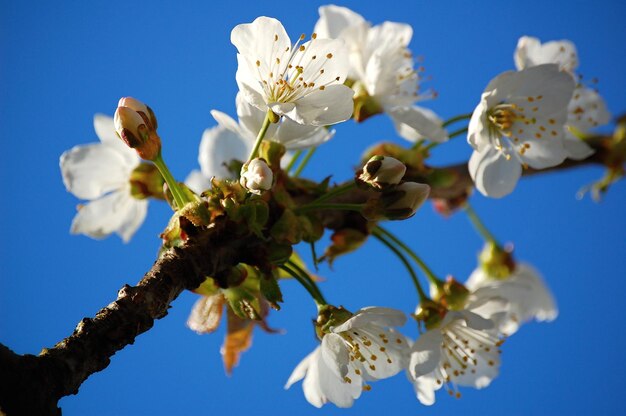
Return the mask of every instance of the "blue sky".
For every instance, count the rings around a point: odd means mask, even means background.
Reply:
[[[86,2],[0,1],[0,141],[0,177],[3,181],[0,223],[0,341],[20,353],[36,353],[70,334],[77,322],[109,303],[124,283],[135,284],[152,265],[159,243],[158,236],[171,212],[163,203],[151,203],[147,221],[128,245],[113,237],[99,242],[68,233],[78,200],[64,190],[58,166],[59,155],[74,145],[97,141],[92,124],[93,113],[112,113],[120,96],[134,96],[150,104],[158,116],[165,158],[178,179],[197,167],[197,148],[203,130],[215,124],[208,111],[215,108],[234,115],[236,58],[229,40],[231,28],[263,14],[279,18],[292,36],[311,32],[320,2],[238,2],[133,2],[115,0]],[[498,238],[515,243],[517,257],[535,265],[544,275],[559,302],[560,316],[553,324],[529,324],[505,343],[501,374],[486,391],[463,390],[459,401],[441,393],[434,407],[419,405],[403,375],[377,383],[348,411],[325,406],[323,414],[374,414],[391,410],[407,414],[617,414],[626,412],[621,393],[626,365],[622,351],[626,338],[626,314],[621,301],[626,291],[625,220],[626,185],[618,182],[600,204],[574,198],[578,190],[604,174],[598,166],[550,174],[525,179],[512,195],[497,201],[475,196],[472,203]],[[223,332],[199,337],[183,325],[196,296],[187,292],[174,302],[169,315],[113,358],[110,366],[84,383],[78,395],[60,401],[66,415],[246,414],[313,414],[317,411],[305,402],[299,384],[284,392],[283,385],[295,365],[316,346],[310,322],[316,310],[295,282],[284,282],[285,307],[270,317],[271,326],[285,329],[285,335],[256,334],[253,348],[244,355],[232,378],[224,375],[219,353]],[[614,116],[626,110],[625,4],[618,1],[527,1],[522,3],[446,1],[365,2],[341,1],[375,24],[388,20],[410,23],[415,29],[411,49],[423,59],[429,86],[439,92],[439,99],[422,103],[445,118],[472,111],[489,79],[513,67],[512,55],[519,36],[532,35],[544,40],[570,39],[577,45],[584,79],[598,78],[601,92]],[[367,305],[392,306],[412,313],[417,300],[408,277],[394,257],[373,240],[359,253],[337,260],[334,270],[320,269],[327,280],[321,285],[328,300],[354,310]],[[462,281],[472,271],[481,242],[462,213],[443,220],[428,204],[410,221],[389,225],[441,275],[452,274]],[[359,126],[349,122],[337,127],[337,136],[318,151],[304,175],[320,179],[332,173],[337,181],[348,179],[364,148],[380,140],[398,140],[388,119],[378,116]],[[472,151],[462,138],[438,148],[432,162],[440,165],[466,160]],[[414,324],[407,324],[406,333],[415,334]]]

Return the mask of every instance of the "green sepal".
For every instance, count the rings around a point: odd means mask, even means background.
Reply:
[[[273,309],[280,310],[279,302],[283,303],[282,293],[275,277],[270,273],[260,277],[260,291]]]

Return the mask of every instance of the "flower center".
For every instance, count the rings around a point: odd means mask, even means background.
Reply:
[[[300,44],[305,38],[305,34],[301,35],[295,44],[284,49],[279,46],[279,36],[275,34],[269,62],[256,61],[257,71],[268,103],[281,102],[279,103],[293,102],[315,90],[323,90],[331,84],[342,84],[341,76],[330,77],[323,66],[333,58],[333,53],[326,51],[319,53],[319,48],[313,48],[316,42],[317,35],[313,33],[309,42],[305,44]]]
[[[460,398],[461,395],[457,388],[457,382],[466,377],[474,380],[481,376],[480,372],[484,372],[485,368],[496,366],[499,362],[500,346],[505,341],[496,336],[484,331],[475,330],[464,325],[458,321],[452,323],[441,329],[443,337],[443,341],[441,345],[442,355],[442,362],[436,373],[436,381],[438,385],[445,384],[446,389],[450,395]]]
[[[391,365],[394,361],[394,356],[389,354],[390,350],[395,350],[406,346],[404,339],[396,334],[384,330],[377,334],[371,332],[360,327],[358,330],[354,330],[343,332],[339,334],[344,340],[349,351],[350,366],[353,367],[355,374],[361,376],[364,370],[369,372],[376,371],[377,366]],[[343,380],[349,383],[349,380]]]

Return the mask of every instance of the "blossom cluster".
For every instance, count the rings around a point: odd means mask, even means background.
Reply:
[[[215,218],[227,217],[243,235],[256,235],[268,245],[254,254],[266,257],[258,264],[236,263],[227,274],[209,277],[196,291],[201,297],[192,312],[187,325],[200,334],[215,331],[225,309],[229,328],[223,351],[227,372],[238,362],[239,354],[249,347],[254,325],[270,331],[265,318],[282,301],[279,280],[294,276],[313,297],[318,311],[314,326],[320,344],[295,368],[285,387],[301,380],[306,400],[317,408],[329,402],[347,408],[375,381],[406,372],[420,403],[431,406],[440,388],[459,398],[459,387],[485,388],[499,375],[502,343],[528,321],[552,321],[558,314],[556,303],[540,275],[532,266],[518,261],[475,220],[486,241],[479,265],[463,285],[454,279],[439,280],[407,246],[377,224],[382,221],[410,218],[428,197],[431,189],[450,178],[426,164],[431,149],[466,131],[473,152],[467,166],[478,192],[497,199],[513,192],[524,169],[544,169],[559,165],[567,158],[578,160],[591,156],[595,150],[585,140],[592,128],[608,123],[610,116],[599,93],[583,84],[576,73],[578,58],[574,44],[565,40],[542,43],[534,37],[522,36],[514,53],[515,70],[499,74],[489,82],[472,113],[443,120],[430,109],[416,105],[437,95],[423,89],[423,76],[410,49],[412,29],[408,24],[390,22],[374,25],[348,8],[331,5],[319,8],[319,18],[309,38],[303,34],[294,42],[278,19],[261,17],[232,29],[231,41],[237,50],[236,119],[218,110],[210,111],[217,125],[206,130],[201,138],[198,160],[201,169],[191,171],[184,183],[176,182],[162,159],[156,116],[150,107],[130,97],[121,99],[114,119],[98,114],[93,121],[100,142],[73,148],[62,155],[60,162],[65,188],[88,203],[79,209],[70,231],[100,238],[116,232],[127,242],[146,217],[148,198],[166,199],[176,212],[162,235],[164,250],[186,244],[189,228],[209,230]],[[415,340],[399,332],[408,319],[404,312],[384,307],[366,307],[354,313],[328,303],[293,249],[301,240],[315,245],[326,229],[333,230],[332,241],[323,258],[329,260],[358,248],[368,236],[374,236],[391,249],[409,269],[420,299],[413,317],[421,333]],[[381,113],[389,117],[399,137],[409,142],[409,148],[386,144],[370,149],[353,181],[333,187],[297,177],[315,148],[338,135],[333,126],[351,119],[359,123]],[[430,297],[425,293],[405,256],[409,255],[422,268],[430,283]],[[445,201],[450,210],[465,206],[471,219],[475,217],[466,203],[472,189],[466,189],[460,199]],[[338,221],[339,214],[323,220],[321,211],[360,213]],[[450,134],[448,125],[469,119],[466,129]],[[304,151],[308,151],[295,172],[294,167]]]

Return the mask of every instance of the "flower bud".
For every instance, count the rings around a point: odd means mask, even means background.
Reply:
[[[256,158],[251,161],[244,164],[241,171],[240,184],[250,192],[259,195],[271,189],[273,184],[273,173],[264,159]]]
[[[392,157],[378,156],[372,156],[357,175],[355,179],[357,183],[370,186],[379,190],[385,189],[400,183],[406,171],[406,166],[398,160]]]
[[[156,132],[157,122],[153,112],[149,107],[135,99],[128,97],[120,99],[114,117],[114,123],[117,134],[129,147],[135,149],[141,158],[147,160],[154,160],[161,153],[161,141]]]
[[[118,103],[118,107],[126,107],[131,109],[138,113],[145,121],[149,128],[156,130],[158,126],[157,125],[157,121],[152,109],[142,102],[131,97],[122,97]]]
[[[430,192],[430,185],[413,182],[405,182],[392,189],[382,195],[381,200],[384,208],[383,215],[386,219],[397,220],[406,219],[414,215],[417,210],[427,198]]]

